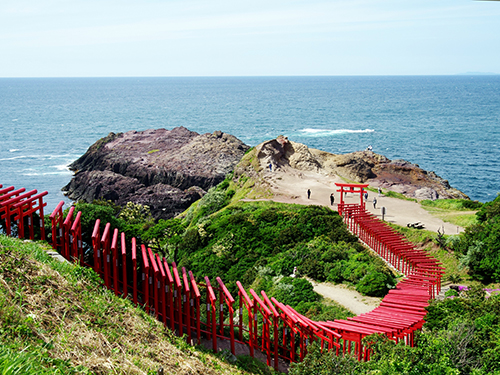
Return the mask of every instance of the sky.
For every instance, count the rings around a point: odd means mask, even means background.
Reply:
[[[283,76],[306,75],[442,75],[472,72],[500,73],[500,1],[448,0],[303,0],[36,0],[1,0],[0,5],[0,77],[102,77],[153,76]]]

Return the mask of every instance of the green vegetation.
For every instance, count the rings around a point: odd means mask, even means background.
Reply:
[[[166,373],[244,374],[248,370],[255,374],[273,374],[273,370],[253,359],[239,356],[233,366],[223,351],[215,356],[202,348],[196,348],[187,344],[185,338],[177,338],[160,323],[127,300],[117,297],[111,292],[102,287],[100,278],[90,269],[52,259],[45,253],[45,243],[24,242],[0,235],[0,374],[75,374],[105,373],[122,374],[156,374],[161,366]]]
[[[406,196],[403,194],[399,193],[389,190],[382,189],[382,194],[385,196],[398,199],[416,202],[418,201],[414,198],[410,198]],[[365,190],[373,192],[378,194],[378,188],[375,188],[368,186]],[[355,181],[348,180],[344,178],[342,179],[348,183],[358,183]]]
[[[413,198],[406,197],[406,196],[400,193],[395,192],[387,190],[388,191],[383,192],[383,195],[388,197],[400,199],[410,201],[417,202],[417,200]]]
[[[124,233],[129,241],[132,236],[180,266],[192,271],[198,279],[207,276],[214,280],[217,276],[221,277],[233,295],[237,295],[236,281],[241,281],[246,288],[252,287],[258,292],[263,291],[314,319],[328,319],[343,318],[351,315],[346,309],[332,302],[326,302],[312,290],[312,284],[299,276],[306,276],[319,282],[327,281],[352,285],[362,294],[372,296],[383,296],[395,283],[391,272],[384,263],[365,248],[348,232],[339,214],[325,207],[292,205],[270,202],[240,202],[238,196],[246,189],[250,179],[245,176],[233,180],[231,174],[219,185],[211,189],[204,197],[194,204],[179,218],[153,222],[147,207],[131,204],[122,209],[106,201],[97,201],[92,204],[82,203],[77,204],[76,210],[82,210],[82,229],[84,243],[90,244],[95,219],[101,218],[101,234],[107,221]],[[297,278],[291,278],[295,268]]]
[[[461,264],[468,269],[469,273],[473,279],[478,280],[484,283],[500,283],[500,194],[494,200],[483,205],[476,215],[479,223],[467,227],[465,231],[453,245],[453,249],[461,256]]]
[[[387,283],[393,284],[390,272],[381,261],[374,257],[358,243],[356,238],[347,231],[339,215],[326,207],[290,205],[268,202],[235,203],[209,216],[202,215],[205,205],[200,201],[194,214],[185,216],[193,219],[180,239],[173,239],[178,247],[178,264],[192,270],[199,276],[221,277],[233,292],[237,279],[247,286],[251,285],[257,276],[259,267],[267,266],[271,276],[284,277],[291,275],[297,266],[298,273],[319,281],[348,282],[356,286],[368,273],[375,272],[385,276],[387,282],[383,287],[363,290],[370,295],[380,295],[387,292]],[[207,200],[206,207],[212,207],[212,200]],[[166,237],[167,244],[172,245]]]
[[[382,335],[371,335],[362,340],[372,349],[373,353],[369,362],[359,362],[353,357],[338,357],[326,352],[322,354],[317,345],[311,346],[304,362],[291,365],[290,375],[321,374],[381,374],[388,375],[411,374],[472,374],[477,375],[500,374],[500,295],[486,298],[481,288],[474,288],[461,296],[432,302],[428,309],[424,331],[416,335],[416,347],[409,347],[402,342],[398,344]]]
[[[438,199],[436,200],[423,200],[419,203],[425,207],[430,207],[444,210],[459,211],[475,211],[480,209],[483,205],[481,202],[468,200],[469,199]]]
[[[258,267],[256,278],[250,287],[257,291],[264,290],[268,296],[274,297],[283,304],[293,306],[297,312],[304,315],[313,320],[322,321],[338,319],[343,319],[355,315],[342,306],[331,300],[325,300],[320,295],[313,291],[313,286],[307,279],[278,276],[272,276],[274,272],[270,267],[265,266],[263,267]]]
[[[430,231],[405,227],[390,223],[387,224],[403,235],[418,248],[425,249],[434,257],[444,265],[445,269],[445,273],[443,276],[443,281],[449,281],[456,283],[466,280],[470,280],[466,269],[460,266],[460,262],[452,250],[454,245],[461,237],[457,235],[445,235],[440,241],[440,236],[434,232]]]
[[[64,361],[52,358],[44,353],[30,347],[22,351],[14,350],[6,346],[0,346],[0,373],[6,375],[22,374],[37,375],[62,374],[81,374],[90,373],[87,369],[81,366],[73,367],[68,361]]]
[[[152,150],[151,150],[146,153],[151,154],[161,151],[158,149],[154,149]]]
[[[482,203],[465,199],[439,199],[437,200],[424,200],[420,202],[421,206],[435,216],[446,222],[449,222],[458,226],[465,227],[476,224],[477,222],[475,211],[482,207]]]
[[[364,339],[365,344],[373,349],[372,361],[359,363],[352,357],[337,357],[327,353],[321,353],[318,347],[312,346],[304,362],[292,365],[290,374],[297,375],[314,373],[319,374],[341,373],[358,374],[383,374],[387,375],[406,374],[472,374],[477,375],[500,374],[500,294],[487,295],[484,290],[485,283],[500,282],[500,194],[496,199],[483,205],[465,200],[425,201],[424,205],[442,210],[463,211],[478,209],[476,223],[467,227],[463,234],[440,236],[433,232],[391,225],[398,231],[420,247],[425,248],[446,266],[445,279],[454,283],[466,279],[469,289],[460,293],[450,289],[446,294],[447,298],[432,301],[425,319],[426,323],[422,332],[416,335],[415,347],[410,347],[401,342],[397,344],[382,335],[369,336]]]

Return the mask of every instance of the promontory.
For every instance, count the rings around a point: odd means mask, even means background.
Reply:
[[[181,126],[171,130],[161,129],[129,132],[116,134],[112,133],[93,144],[84,155],[71,164],[70,169],[76,173],[69,184],[62,189],[70,199],[91,202],[96,199],[110,200],[122,206],[129,202],[148,205],[156,219],[173,217],[187,209],[192,203],[200,198],[212,187],[223,181],[227,174],[233,171],[235,180],[245,175],[255,181],[255,186],[266,186],[266,173],[271,168],[284,171],[314,171],[326,175],[335,175],[346,181],[368,183],[373,187],[378,187],[397,192],[416,199],[459,198],[468,198],[465,194],[451,187],[448,181],[405,160],[392,160],[371,151],[361,151],[340,155],[310,148],[305,145],[294,142],[283,136],[262,143],[252,149],[234,136],[218,131],[211,133],[199,134]]]

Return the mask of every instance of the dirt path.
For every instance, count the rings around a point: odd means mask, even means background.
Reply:
[[[264,178],[270,185],[275,196],[272,200],[285,203],[307,204],[330,206],[330,194],[334,192],[335,202],[331,209],[337,210],[337,205],[340,200],[339,194],[336,190],[335,182],[344,182],[337,176],[326,175],[315,172],[305,172],[289,168],[271,172],[264,172]],[[376,193],[370,192],[366,206],[367,210],[382,219],[381,206],[386,208],[385,221],[403,226],[411,222],[419,221],[424,224],[425,229],[436,232],[444,230],[445,234],[455,234],[463,231],[463,228],[446,222],[423,209],[418,203],[395,198],[387,197],[383,195],[380,196]],[[359,196],[348,194],[344,199],[346,203],[359,203]],[[310,200],[307,197],[307,189],[311,190]],[[373,205],[373,198],[377,198],[376,209]]]
[[[341,284],[323,283],[317,283],[309,279],[313,285],[314,289],[317,293],[338,303],[345,307],[352,312],[357,315],[369,312],[380,305],[381,298],[363,296],[354,289]]]
[[[288,168],[283,168],[274,172],[265,171],[263,177],[269,184],[275,196],[272,200],[277,202],[310,205],[319,205],[328,206],[335,210],[340,199],[340,193],[336,192],[335,182],[345,182],[337,176],[332,176],[310,171],[306,172]],[[369,191],[369,197],[366,206],[367,210],[382,219],[381,207],[386,207],[385,221],[404,226],[411,222],[419,221],[424,224],[425,229],[436,232],[444,228],[445,234],[453,234],[463,231],[463,228],[445,222],[422,208],[418,203],[384,196]],[[317,283],[313,282],[314,290],[324,297],[332,299],[356,314],[369,312],[379,305],[381,299],[363,296],[354,290],[342,285],[337,285],[329,283]],[[359,196],[348,194],[345,198],[345,203],[359,203]],[[334,193],[335,201],[334,206],[330,205],[330,193]],[[373,200],[374,196],[377,200],[376,208],[373,207]],[[311,189],[311,195],[308,200],[307,189]]]

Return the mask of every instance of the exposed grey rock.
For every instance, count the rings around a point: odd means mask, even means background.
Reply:
[[[300,170],[321,172],[325,174],[337,175],[351,181],[362,183],[368,183],[374,187],[379,187],[403,194],[409,197],[419,199],[447,199],[452,198],[469,199],[464,193],[450,186],[448,181],[438,176],[433,172],[425,171],[417,165],[404,160],[391,160],[384,156],[370,151],[362,151],[338,155],[310,148],[304,145],[290,141],[285,137],[281,136],[275,140],[267,141],[255,147],[256,153],[260,166],[268,165],[271,160],[274,165],[280,167],[289,167]],[[252,168],[239,165],[235,171],[238,175],[244,173],[250,174],[255,173]]]
[[[419,200],[435,200],[439,198],[439,196],[437,192],[433,189],[428,187],[424,187],[424,188],[417,189],[414,193],[414,197]]]
[[[63,190],[70,199],[91,202],[96,199],[107,199],[121,205],[132,202],[149,205],[155,218],[169,218],[185,210],[192,203],[201,197],[211,187],[221,182],[241,158],[249,147],[235,137],[219,131],[200,135],[183,127],[179,127],[171,130],[161,129],[129,132],[116,134],[112,133],[93,144],[84,155],[70,165],[70,169],[76,172],[72,180]]]

